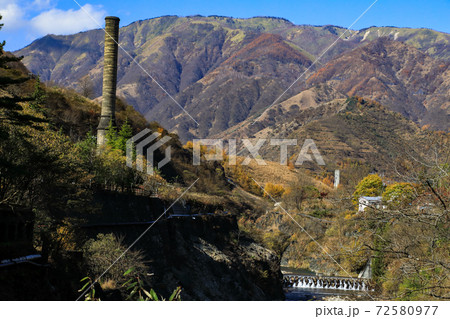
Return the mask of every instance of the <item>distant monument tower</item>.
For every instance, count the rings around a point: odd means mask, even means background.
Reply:
[[[106,130],[111,119],[115,125],[115,107],[116,95],[117,73],[118,50],[119,30],[119,23],[120,19],[117,17],[109,16],[105,18],[105,33],[104,56],[103,86],[102,93],[102,102],[100,122],[97,128],[97,145],[100,146],[106,144]]]
[[[335,170],[334,184],[334,188],[337,189],[339,187],[340,181],[340,170]]]

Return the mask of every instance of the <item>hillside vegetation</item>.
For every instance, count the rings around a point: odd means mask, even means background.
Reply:
[[[49,268],[20,266],[3,269],[0,275],[0,298],[4,300],[74,300],[81,286],[94,281],[144,230],[139,225],[156,219],[191,186],[190,191],[183,198],[183,205],[189,205],[191,214],[202,214],[196,217],[170,221],[162,220],[162,225],[119,262],[116,267],[82,297],[87,300],[109,300],[140,299],[123,284],[139,280],[139,294],[158,286],[158,293],[168,297],[174,290],[186,300],[249,299],[258,300],[283,298],[278,260],[271,251],[255,243],[251,237],[243,236],[237,241],[233,238],[238,231],[235,216],[249,208],[245,202],[240,202],[227,183],[220,163],[202,163],[198,166],[192,166],[192,153],[181,146],[177,136],[173,134],[165,147],[171,146],[172,159],[170,164],[150,175],[125,165],[125,142],[132,134],[146,127],[165,136],[170,134],[156,123],[149,123],[131,107],[118,100],[118,128],[110,126],[107,133],[108,143],[103,149],[98,150],[94,133],[100,109],[98,104],[70,90],[58,87],[48,87],[29,74],[18,59],[2,53],[0,57],[0,208],[25,208],[32,211],[35,216],[32,247],[34,252],[43,255],[39,261]],[[186,275],[212,279],[183,283],[183,290],[177,285]],[[0,260],[12,257],[2,248],[14,245],[14,241],[4,243],[2,238]],[[220,277],[227,277],[230,284],[218,287],[215,278],[220,267]],[[162,158],[165,148],[155,155],[157,159]],[[182,259],[185,270],[176,269]],[[135,225],[134,227],[116,226],[122,223]],[[169,249],[175,241],[177,249]],[[149,276],[150,269],[157,274]]]

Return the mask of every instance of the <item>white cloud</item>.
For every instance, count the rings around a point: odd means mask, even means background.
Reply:
[[[58,9],[52,9],[41,13],[32,19],[31,19],[30,24],[34,32],[40,35],[51,34],[69,34],[100,27],[102,25],[103,19],[106,13],[101,7],[94,6],[87,4],[77,10],[70,9],[66,11]],[[47,2],[45,1],[37,1],[40,2]]]
[[[48,8],[50,7],[53,1],[51,0],[34,0],[31,5],[34,9],[38,10]]]
[[[24,19],[25,13],[23,9],[14,1],[6,1],[0,0],[0,14],[2,17],[1,23],[4,23],[3,31],[9,31],[16,30],[22,27],[27,22]]]
[[[77,6],[75,2],[70,1],[73,9],[62,10],[58,8],[59,0],[0,0],[0,15],[2,15],[0,22],[4,24],[1,30],[0,40],[6,40],[8,50],[15,50],[20,48],[39,37],[49,34],[70,34],[101,27],[103,25],[106,12],[103,7],[89,4],[85,4],[82,9]]]

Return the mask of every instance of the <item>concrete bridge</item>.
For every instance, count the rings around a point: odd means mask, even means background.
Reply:
[[[372,285],[369,279],[362,278],[340,277],[314,276],[310,276],[296,275],[285,274],[283,277],[283,283],[284,287],[312,288],[333,289],[344,290],[348,290],[363,291],[372,290]]]

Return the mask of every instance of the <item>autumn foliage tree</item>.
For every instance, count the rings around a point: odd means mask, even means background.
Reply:
[[[264,197],[270,197],[274,199],[281,199],[282,195],[284,194],[285,190],[282,185],[269,183],[266,183],[264,189]]]
[[[354,193],[353,194],[353,199],[352,201],[354,205],[358,205],[359,198],[362,196],[380,196],[383,191],[383,182],[380,176],[376,174],[371,174],[366,177],[357,185]]]
[[[413,200],[417,197],[417,190],[411,183],[395,183],[387,186],[385,190],[382,195],[383,201],[389,205],[389,207],[403,207],[411,204]]]

